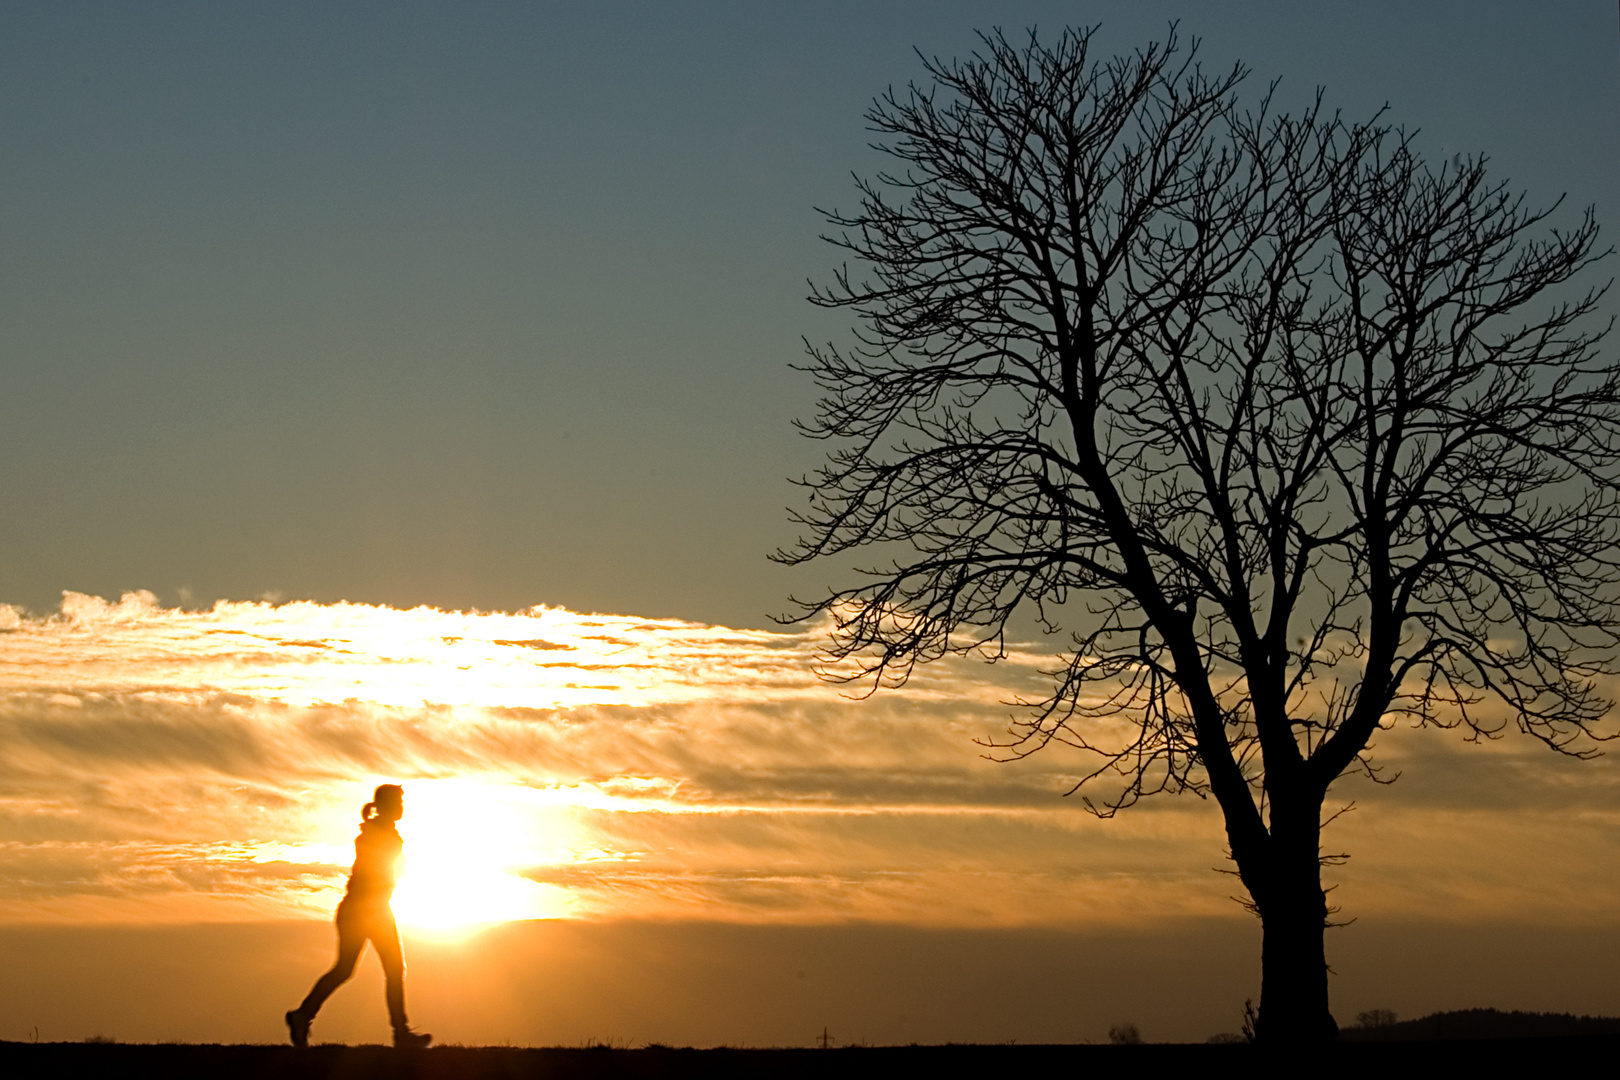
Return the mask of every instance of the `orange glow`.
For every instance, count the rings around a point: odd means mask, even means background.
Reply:
[[[907,686],[857,701],[815,677],[814,659],[824,626],[781,633],[540,607],[512,613],[307,603],[220,603],[205,612],[162,607],[147,593],[111,601],[70,593],[57,614],[32,617],[0,604],[0,800],[1,922],[170,923],[297,919],[329,924],[351,865],[359,810],[379,781],[405,785],[404,868],[394,907],[409,936],[464,938],[471,929],[516,920],[685,920],[778,923],[857,921],[936,926],[1086,925],[1230,913],[1229,881],[1211,871],[1221,827],[1209,802],[1167,799],[1107,823],[1094,820],[1067,791],[1077,760],[1058,749],[1013,764],[989,764],[975,742],[1004,732],[1011,700],[1040,693],[1042,653],[1023,645],[994,666],[955,657],[921,670]],[[1348,815],[1333,826],[1333,842],[1356,854],[1358,869],[1343,895],[1357,913],[1487,915],[1536,911],[1561,920],[1605,920],[1620,865],[1613,857],[1612,771],[1512,739],[1483,746],[1398,728],[1380,736],[1379,760],[1415,778],[1376,792],[1377,813]],[[1347,802],[1369,791],[1354,777],[1333,792]]]

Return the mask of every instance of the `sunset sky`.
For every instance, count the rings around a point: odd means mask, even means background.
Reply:
[[[282,1016],[325,965],[360,805],[380,781],[404,783],[407,871],[395,905],[406,930],[413,1018],[444,1042],[808,1045],[826,1027],[841,1042],[1080,1041],[1133,1019],[1149,1038],[1199,1039],[1235,1027],[1258,988],[1258,925],[1235,904],[1215,808],[1192,797],[1154,800],[1105,822],[1065,795],[1081,764],[1055,749],[1012,764],[987,760],[1018,696],[1038,693],[1053,644],[1030,634],[995,665],[971,657],[925,668],[908,687],[854,699],[816,674],[821,624],[778,625],[790,597],[848,578],[841,564],[788,571],[765,557],[795,539],[786,511],[822,449],[792,431],[814,405],[800,341],[841,338],[848,323],[803,301],[837,264],[816,209],[853,204],[851,176],[877,170],[860,115],[875,94],[921,75],[916,54],[967,54],[976,30],[1100,22],[1105,54],[1142,46],[1177,18],[1214,69],[1242,60],[1289,105],[1318,87],[1352,120],[1388,105],[1431,157],[1485,151],[1497,178],[1613,223],[1619,202],[1620,27],[1613,4],[948,3],[779,4],[8,4],[0,13],[0,387],[0,956],[0,1038],[279,1041]],[[1526,739],[1469,746],[1453,733],[1395,730],[1377,744],[1396,785],[1344,780],[1327,844],[1354,857],[1328,875],[1349,926],[1329,936],[1337,1015],[1482,1006],[1620,1014],[1620,777],[1613,757],[1571,762]],[[381,1041],[387,1029],[371,957],[317,1023],[316,1040]]]

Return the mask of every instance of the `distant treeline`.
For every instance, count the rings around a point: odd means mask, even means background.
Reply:
[[[1562,1013],[1507,1012],[1486,1008],[1435,1013],[1416,1019],[1376,1025],[1347,1027],[1341,1030],[1339,1037],[1341,1041],[1399,1041],[1509,1039],[1620,1035],[1620,1018],[1579,1016]]]

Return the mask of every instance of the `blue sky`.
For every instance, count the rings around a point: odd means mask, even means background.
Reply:
[[[49,611],[66,588],[106,596],[147,588],[168,603],[271,596],[513,610],[538,603],[757,626],[837,570],[784,571],[765,555],[794,539],[784,511],[820,449],[791,431],[814,397],[793,364],[802,338],[840,338],[846,322],[805,303],[806,279],[825,280],[836,262],[814,208],[851,204],[851,174],[875,169],[860,115],[873,95],[920,74],[913,48],[947,57],[971,50],[974,30],[1100,22],[1105,51],[1131,50],[1178,19],[1212,66],[1248,63],[1251,96],[1279,76],[1281,101],[1302,102],[1319,83],[1348,117],[1366,117],[1385,103],[1431,156],[1480,151],[1535,200],[1611,209],[1615,200],[1616,14],[1607,4],[1111,4],[162,4],[10,4],[0,18],[0,136],[11,151],[0,174],[0,374],[8,409],[0,437],[0,600]]]

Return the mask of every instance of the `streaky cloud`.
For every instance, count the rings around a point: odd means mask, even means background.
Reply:
[[[414,808],[402,826],[419,881],[459,882],[483,918],[637,918],[791,922],[870,920],[952,926],[1079,924],[1232,913],[1216,815],[1195,797],[1150,803],[1115,821],[1099,822],[1071,797],[1079,763],[1055,750],[1013,762],[986,761],[986,743],[1005,730],[1010,712],[1040,686],[1041,651],[1015,642],[995,665],[969,655],[931,665],[905,686],[854,698],[816,673],[823,626],[771,632],[540,607],[518,612],[462,612],[343,603],[220,602],[204,611],[162,607],[146,592],[113,601],[67,593],[58,612],[38,617],[0,605],[0,851],[10,872],[0,880],[0,921],[164,921],[311,917],[329,912],[346,869],[357,807],[377,781],[405,782]],[[1617,881],[1616,858],[1559,871],[1547,853],[1614,848],[1613,771],[1560,761],[1531,748],[1467,747],[1441,733],[1389,731],[1380,752],[1423,776],[1377,791],[1375,813],[1348,815],[1330,836],[1358,854],[1357,911],[1488,913],[1534,906],[1525,882],[1563,873],[1580,891],[1575,916],[1596,919]],[[1515,839],[1436,873],[1432,839],[1437,812],[1453,828]],[[1537,843],[1533,823],[1564,830],[1556,843]],[[1372,795],[1347,783],[1345,800]]]

